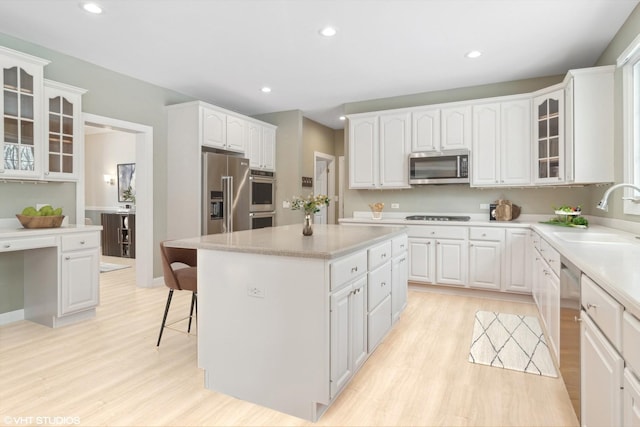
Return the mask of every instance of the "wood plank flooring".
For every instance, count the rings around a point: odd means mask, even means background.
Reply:
[[[53,330],[24,320],[0,328],[0,425],[17,425],[10,417],[75,417],[82,426],[215,426],[297,426],[314,424],[272,410],[204,389],[202,371],[197,368],[197,342],[196,337],[166,329],[160,348],[155,347],[168,288],[139,289],[135,287],[135,267],[130,268],[101,274],[101,302],[95,319]],[[536,315],[536,308],[531,304],[441,294],[411,290],[408,306],[401,319],[316,426],[573,426],[578,425],[562,380],[472,364],[467,361],[474,315],[477,310],[493,310],[519,314]],[[175,292],[169,321],[187,316],[191,293]],[[119,258],[105,258],[107,262],[128,262]]]

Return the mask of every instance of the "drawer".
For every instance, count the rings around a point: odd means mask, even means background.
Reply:
[[[389,294],[376,309],[368,314],[367,321],[367,345],[369,353],[374,350],[391,327],[392,311],[391,297]]]
[[[608,339],[619,352],[622,348],[621,344],[622,328],[622,317],[623,307],[612,297],[587,276],[583,274],[581,280],[581,294],[582,305],[585,310]]]
[[[452,226],[409,226],[409,237],[437,238],[456,239],[463,240],[468,238],[468,227]]]
[[[392,239],[392,256],[394,257],[399,255],[407,251],[408,247],[408,236],[406,235],[402,235]]]
[[[88,248],[94,248],[100,246],[100,237],[99,233],[95,232],[96,233],[87,233],[71,234],[62,236],[62,252],[78,250]]]
[[[392,249],[392,243],[390,240],[383,243],[373,247],[368,250],[368,266],[369,270],[372,270],[378,266],[391,259]]]
[[[57,246],[56,239],[54,236],[47,236],[49,237],[26,238],[22,238],[10,240],[0,240],[0,252],[6,252],[24,250],[47,247],[52,247]]]
[[[622,335],[622,350],[623,356],[626,362],[636,374],[640,376],[640,320],[636,318],[632,315],[625,311],[623,314]]]
[[[505,233],[504,229],[500,228],[486,227],[471,227],[469,230],[469,239],[472,240],[497,241],[504,241]]]
[[[364,250],[342,258],[332,263],[330,268],[331,280],[331,290],[337,289],[351,280],[367,273],[367,251]]]
[[[370,311],[376,307],[385,297],[385,296],[390,294],[391,288],[391,264],[388,263],[381,266],[368,274],[368,285],[367,289],[368,307],[368,311]]]
[[[546,260],[550,267],[555,273],[559,278],[561,268],[561,264],[560,255],[556,250],[543,239],[541,239],[540,246],[540,252],[544,259]]]

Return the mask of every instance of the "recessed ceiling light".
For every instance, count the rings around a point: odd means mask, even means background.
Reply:
[[[98,4],[94,3],[82,3],[81,6],[85,11],[94,14],[100,14],[104,11],[103,10]]]
[[[332,37],[336,35],[337,31],[334,27],[328,26],[326,27],[325,27],[320,30],[320,34],[325,37]]]
[[[266,86],[264,87],[262,87],[261,90],[263,93],[269,93],[271,92],[271,88]]]
[[[474,59],[480,57],[482,54],[482,52],[477,50],[474,50],[469,52],[465,55],[467,58]]]
[[[340,115],[339,120],[344,121],[346,120],[346,117],[345,116],[341,116]]]

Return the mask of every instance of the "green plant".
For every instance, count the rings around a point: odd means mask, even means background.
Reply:
[[[125,201],[129,201],[135,203],[135,194],[131,186],[130,186],[125,190],[123,192],[123,200]]]
[[[321,206],[328,206],[331,200],[325,195],[316,195],[310,194],[305,198],[298,196],[293,197],[291,201],[291,210],[304,210],[305,214],[314,214],[320,211]]]

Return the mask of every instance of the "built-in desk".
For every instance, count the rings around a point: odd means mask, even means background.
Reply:
[[[70,225],[58,228],[40,229],[23,229],[16,219],[0,219],[0,254],[8,252],[22,251],[24,258],[24,318],[51,327],[62,326],[95,316],[95,309],[99,301],[99,292],[100,226]]]

